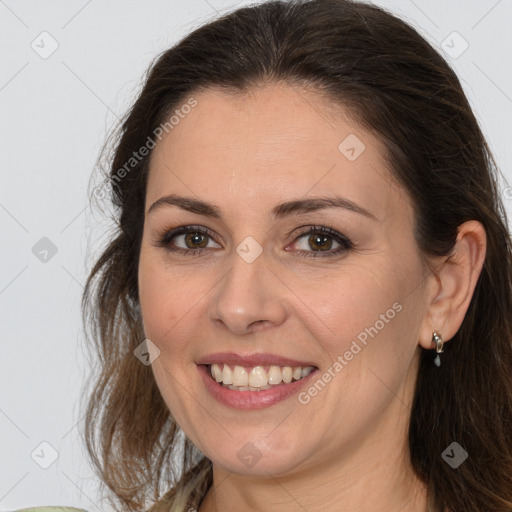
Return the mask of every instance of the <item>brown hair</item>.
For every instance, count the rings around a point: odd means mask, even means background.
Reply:
[[[240,9],[200,27],[164,53],[150,67],[142,91],[119,127],[108,174],[117,230],[88,276],[82,304],[84,322],[99,356],[98,374],[88,402],[85,433],[88,450],[102,479],[123,511],[140,510],[171,487],[165,510],[185,510],[189,503],[196,507],[212,482],[212,466],[182,434],[161,397],[150,367],[141,364],[132,352],[144,338],[138,305],[137,272],[143,224],[149,154],[127,169],[126,164],[176,109],[204,87],[215,86],[231,91],[244,91],[259,84],[277,81],[314,90],[347,108],[355,120],[382,140],[389,169],[412,198],[415,210],[416,242],[424,255],[449,255],[456,239],[458,225],[472,219],[482,222],[487,234],[487,256],[462,327],[446,346],[441,367],[432,365],[433,353],[423,348],[410,422],[409,445],[413,469],[427,486],[431,502],[437,510],[512,511],[512,271],[511,244],[505,211],[499,193],[497,167],[456,75],[439,54],[412,27],[377,6],[347,0],[316,0],[308,1],[273,1]],[[469,453],[468,459],[455,470],[442,459],[442,452],[455,440]]]

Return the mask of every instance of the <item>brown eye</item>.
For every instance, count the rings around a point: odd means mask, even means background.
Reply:
[[[329,228],[318,226],[309,227],[309,231],[304,232],[303,234],[296,238],[295,244],[303,238],[302,247],[299,247],[300,252],[305,252],[306,257],[328,256],[340,254],[353,248],[353,243],[345,236]],[[332,251],[333,243],[338,245]]]
[[[157,240],[156,246],[162,247],[171,252],[178,252],[184,255],[188,254],[199,255],[199,254],[208,252],[201,249],[209,249],[208,244],[211,240],[215,244],[215,248],[221,247],[214,242],[211,233],[205,228],[193,226],[187,226],[174,229],[167,232]]]
[[[197,226],[186,226],[173,229],[167,232],[157,240],[156,246],[164,248],[170,252],[175,252],[184,255],[195,255],[206,254],[209,252],[202,249],[221,248],[221,246],[214,241],[211,232],[205,228]],[[303,254],[306,257],[315,257],[320,256],[325,257],[337,255],[352,249],[354,245],[347,237],[330,228],[319,226],[309,226],[308,229],[295,239],[294,245],[304,238],[303,246],[298,248],[298,252]],[[209,242],[216,245],[208,247]],[[337,245],[333,248],[333,243]]]
[[[325,250],[329,250],[332,246],[333,241],[330,237],[325,235],[313,234],[308,237],[308,243],[313,250],[318,250],[322,251]]]
[[[199,232],[192,233],[188,233],[184,235],[184,240],[187,247],[192,249],[197,248],[196,244],[198,244],[198,247],[202,248],[206,247],[207,243],[207,237],[209,236]]]

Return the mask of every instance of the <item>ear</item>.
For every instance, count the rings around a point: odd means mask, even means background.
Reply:
[[[419,344],[428,350],[434,348],[432,341],[433,330],[437,331],[444,341],[451,339],[458,331],[463,321],[470,303],[476,284],[484,263],[486,251],[486,234],[485,229],[481,223],[475,220],[471,220],[459,225],[457,239],[453,249],[449,256],[443,258],[436,265],[433,272],[427,298],[427,310],[421,327]]]

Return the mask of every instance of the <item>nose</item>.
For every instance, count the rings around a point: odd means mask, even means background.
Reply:
[[[231,266],[217,287],[215,287],[209,312],[211,320],[220,327],[229,330],[232,334],[241,335],[248,334],[257,330],[279,325],[284,322],[287,314],[283,293],[283,285],[269,265],[268,260],[263,252],[252,262],[245,261],[238,253],[234,252],[230,262]]]

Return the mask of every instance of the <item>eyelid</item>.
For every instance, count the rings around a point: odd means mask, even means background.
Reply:
[[[306,235],[318,233],[326,235],[336,241],[341,246],[335,250],[325,251],[307,251],[299,250],[298,252],[306,254],[309,257],[321,257],[336,256],[355,248],[355,244],[348,237],[334,229],[326,226],[314,225],[305,225],[303,230],[298,233],[292,243],[293,244]]]
[[[154,244],[159,247],[162,247],[170,251],[169,247],[171,240],[178,236],[185,235],[193,232],[197,232],[201,234],[206,235],[217,244],[216,235],[211,229],[198,225],[182,225],[177,227],[169,229],[165,229],[157,233],[157,242]],[[179,247],[173,249],[177,251],[189,251],[194,252],[201,251],[201,249],[184,249]]]
[[[350,239],[338,231],[326,226],[307,224],[294,229],[286,234],[287,239],[292,233],[299,231],[291,243],[292,245],[305,235],[318,233],[326,235],[336,241],[341,246],[335,250],[321,251],[308,251],[302,250],[294,251],[309,257],[322,257],[335,256],[352,249],[356,246]],[[180,253],[183,255],[189,254],[196,255],[204,254],[210,252],[203,250],[209,248],[194,248],[190,249],[178,247],[171,247],[170,244],[175,237],[195,232],[208,236],[213,241],[218,244],[216,240],[216,233],[206,227],[199,225],[183,225],[169,229],[165,229],[158,234],[158,239],[154,246],[163,248],[170,252]]]

